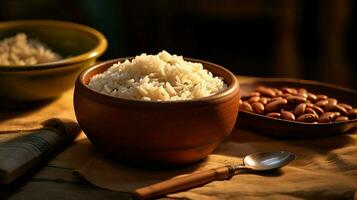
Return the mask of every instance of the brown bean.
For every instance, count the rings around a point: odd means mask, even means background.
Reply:
[[[316,115],[315,115],[311,113],[306,113],[308,114],[304,114],[298,117],[296,120],[300,122],[311,122],[309,123],[316,121],[317,119]]]
[[[279,96],[283,94],[283,93],[280,89],[274,88],[273,89],[275,93],[275,96]]]
[[[328,99],[328,103],[335,105],[337,105],[338,102],[337,99],[333,98],[328,98],[327,101]]]
[[[335,114],[335,118],[339,117],[340,116],[342,115],[338,112],[334,112]]]
[[[282,95],[278,95],[283,98],[287,98],[288,96],[292,96],[292,94],[288,93],[283,93]]]
[[[305,98],[306,100],[308,96],[307,93],[298,93],[297,96],[300,96]]]
[[[345,116],[341,116],[339,117],[338,117],[333,121],[338,122],[348,121],[349,119],[349,118]]]
[[[325,105],[324,110],[327,111],[331,111],[335,110],[335,108],[338,102],[336,99],[332,98],[328,98],[327,101],[328,103]]]
[[[318,122],[323,123],[327,123],[331,122],[334,118],[334,116],[335,116],[333,112],[326,112],[320,116],[318,120]]]
[[[293,88],[291,88],[292,92],[293,95],[297,95],[298,93],[297,89]]]
[[[357,117],[357,108],[356,108],[349,110],[347,115],[349,118],[350,119],[356,119]]]
[[[287,105],[287,100],[285,99],[277,99],[277,100],[270,102],[267,104],[266,104],[265,108],[266,112],[274,112],[279,111],[286,103]]]
[[[339,112],[341,115],[346,116],[347,116],[348,111],[343,107],[339,105],[337,105],[331,110]]]
[[[269,98],[268,103],[279,99],[284,99],[281,97],[275,97],[270,99]]]
[[[307,94],[307,90],[304,88],[299,88],[298,90],[298,94]]]
[[[306,98],[299,96],[289,96],[285,99],[289,102],[288,103],[296,104],[303,103],[306,101]]]
[[[266,87],[260,86],[256,88],[256,91],[260,93],[261,95],[269,97],[273,97],[275,96],[275,92],[271,89]]]
[[[274,118],[280,118],[281,114],[279,113],[274,112],[266,114],[266,116]]]
[[[318,94],[320,95],[316,95],[316,101],[325,100],[329,99],[328,98],[326,95]]]
[[[321,107],[325,107],[328,103],[329,102],[325,99],[323,100],[319,100],[315,105],[321,108]]]
[[[323,123],[328,123],[332,121],[336,118],[340,116],[339,112],[337,115],[337,112],[326,112],[320,116],[318,120],[318,122]]]
[[[325,111],[321,108],[315,105],[311,108],[314,109],[314,110],[320,117],[324,112]]]
[[[307,93],[307,100],[310,100],[311,102],[315,102],[317,99],[316,95],[312,93]]]
[[[260,93],[258,92],[252,92],[248,95],[251,97],[256,96],[260,96]]]
[[[309,107],[311,108],[315,105],[311,103],[310,103],[306,103],[306,107]]]
[[[248,102],[251,103],[256,102],[260,100],[260,97],[258,96],[253,96],[249,98]]]
[[[263,114],[264,112],[264,105],[260,102],[254,102],[251,104],[254,111],[259,114]]]
[[[348,111],[352,109],[352,106],[349,105],[344,103],[339,103],[338,105],[342,106],[343,107]]]
[[[253,112],[253,108],[252,107],[248,102],[244,101],[243,102],[240,106],[240,110],[243,110],[249,112]]]
[[[296,117],[297,115],[297,117],[305,113],[306,105],[305,103],[302,103],[298,104],[295,108],[293,112]]]
[[[265,97],[261,97],[259,101],[260,102],[264,104],[264,105],[268,103],[269,99],[270,98]]]
[[[315,110],[309,107],[307,109],[306,107],[305,113],[311,113],[317,116],[315,117],[318,118],[319,118],[319,116],[315,111]]]
[[[292,91],[291,88],[285,87],[284,87],[281,89],[283,93],[290,93],[291,95]]]
[[[291,94],[296,95],[298,93],[296,89],[292,88],[284,87],[280,90],[282,90],[282,92]]]
[[[295,121],[295,117],[293,113],[288,111],[281,111],[281,115],[283,119],[288,120]]]

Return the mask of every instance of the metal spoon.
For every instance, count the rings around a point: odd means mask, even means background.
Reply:
[[[296,158],[296,155],[290,152],[286,151],[274,151],[270,152],[263,152],[251,154],[244,157],[242,165],[231,166],[231,165],[226,166],[205,171],[193,173],[182,177],[171,179],[155,184],[135,190],[133,197],[138,200],[142,200],[155,198],[171,193],[176,192],[195,187],[201,186],[216,180],[225,180],[229,179],[237,173],[241,169],[247,169],[255,171],[264,171],[276,169],[283,167]]]
[[[243,169],[241,168],[261,171],[277,169],[286,165],[290,162],[296,159],[296,155],[290,152],[286,151],[273,151],[271,152],[262,152],[251,154],[247,156],[244,157],[242,165],[234,166],[235,171],[237,171],[237,169]]]

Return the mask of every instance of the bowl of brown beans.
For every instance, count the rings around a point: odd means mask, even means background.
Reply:
[[[254,129],[259,133],[273,137],[285,139],[300,139],[321,137],[345,133],[357,126],[357,91],[335,85],[314,81],[285,78],[260,78],[241,84],[240,113],[238,119],[239,126]]]

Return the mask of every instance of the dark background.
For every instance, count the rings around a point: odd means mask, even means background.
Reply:
[[[70,21],[85,24],[96,28],[106,36],[110,46],[101,60],[136,55],[144,52],[154,54],[166,49],[169,53],[208,60],[228,68],[238,75],[246,75],[268,77],[292,77],[316,80],[344,85],[352,88],[357,89],[356,71],[357,57],[356,25],[357,21],[356,10],[356,1],[347,0],[202,0],[142,0],[43,0],[0,0],[0,21],[23,19],[54,19]]]

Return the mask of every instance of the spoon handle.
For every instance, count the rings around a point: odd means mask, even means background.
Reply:
[[[134,191],[134,196],[133,194],[134,199],[138,200],[142,200],[155,198],[171,193],[180,191],[191,188],[197,187],[211,182],[215,180],[223,180],[230,179],[234,174],[234,167],[230,166],[221,167],[212,169],[205,171],[193,173],[182,177],[170,179],[165,181],[161,182],[145,187],[140,188]]]

